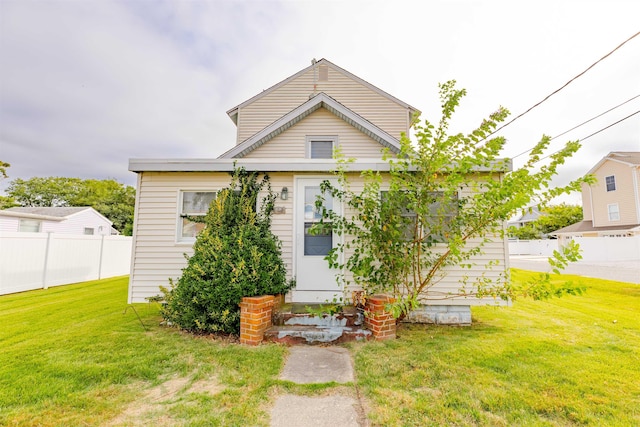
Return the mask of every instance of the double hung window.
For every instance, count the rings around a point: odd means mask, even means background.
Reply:
[[[605,177],[606,189],[607,192],[614,191],[616,190],[616,186],[615,177],[614,175],[610,176]]]
[[[205,226],[204,222],[198,222],[195,217],[203,217],[207,214],[210,204],[215,198],[216,193],[212,191],[181,191],[180,196],[179,216],[178,225],[178,241],[194,241],[196,236]]]
[[[418,216],[415,210],[409,208],[410,204],[408,200],[404,202],[400,200],[397,207],[389,206],[384,207],[389,210],[388,215],[393,210],[398,210],[400,215],[404,238],[408,242],[420,237],[416,234],[420,233],[424,239],[433,242],[446,242],[451,231],[453,222],[457,213],[458,205],[458,198],[456,194],[452,199],[446,200],[443,192],[436,191],[427,193],[428,201],[428,209],[421,221],[421,229],[416,228]],[[381,196],[383,203],[388,200],[388,191],[382,191]]]

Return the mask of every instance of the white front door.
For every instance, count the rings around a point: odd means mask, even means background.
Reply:
[[[329,268],[328,262],[324,259],[331,248],[335,247],[338,238],[331,231],[319,234],[310,234],[309,229],[320,220],[321,214],[316,207],[317,197],[321,194],[320,185],[322,181],[327,180],[336,186],[338,181],[334,178],[296,178],[295,185],[295,224],[296,248],[295,265],[296,287],[292,294],[292,301],[297,302],[326,302],[342,296],[342,290],[336,281],[337,270]],[[335,204],[330,194],[324,194],[325,208],[330,209],[339,214],[340,210],[339,202]]]

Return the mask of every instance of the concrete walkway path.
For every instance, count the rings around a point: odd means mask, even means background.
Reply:
[[[335,427],[339,426],[352,427],[362,427],[368,425],[364,411],[355,391],[351,393],[343,392],[344,388],[335,394],[322,392],[322,396],[299,396],[292,394],[279,395],[271,412],[271,427],[291,427],[320,426]],[[354,381],[353,364],[348,350],[338,347],[295,346],[290,348],[290,353],[279,379],[301,384],[310,384],[333,383],[352,385]]]

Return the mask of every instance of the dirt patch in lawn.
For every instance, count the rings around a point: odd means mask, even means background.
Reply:
[[[215,377],[206,378],[194,381],[189,377],[173,377],[158,385],[148,389],[144,394],[126,407],[120,415],[106,423],[104,427],[121,426],[144,426],[151,425],[163,427],[179,424],[169,414],[171,407],[177,403],[182,397],[192,393],[198,393],[217,394],[225,389]],[[134,388],[142,386],[138,383]]]

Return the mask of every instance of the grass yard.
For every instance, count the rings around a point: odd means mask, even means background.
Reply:
[[[123,277],[22,293],[0,297],[0,425],[38,426],[119,425],[265,425],[270,404],[270,391],[282,366],[286,349],[278,346],[248,348],[200,337],[194,337],[159,326],[158,305],[137,304],[136,308],[149,329],[146,333],[131,309],[124,315],[128,278]]]
[[[399,339],[392,342],[356,344],[350,346],[355,359],[358,390],[367,398],[371,424],[383,426],[466,425],[592,425],[631,426],[640,424],[640,286],[578,277],[588,288],[587,295],[543,302],[517,301],[511,309],[475,308],[473,327],[400,326]],[[135,305],[149,331],[145,331],[132,310],[124,314],[128,278],[116,278],[0,297],[0,425],[32,426],[127,425],[217,425],[226,426],[269,425],[268,413],[277,394],[287,392],[310,395],[346,390],[336,384],[299,386],[277,380],[287,349],[273,344],[252,348],[203,337],[195,337],[159,326],[158,305]],[[515,270],[516,281],[530,273]]]
[[[473,308],[473,326],[462,328],[427,326],[401,326],[396,341],[353,346],[359,388],[370,400],[370,419],[374,425],[396,426],[455,425],[524,425],[547,426],[583,425],[606,426],[640,426],[640,286],[603,280],[573,277],[588,287],[587,294],[540,302],[521,300],[508,309]],[[521,280],[530,273],[514,270],[514,280]]]

